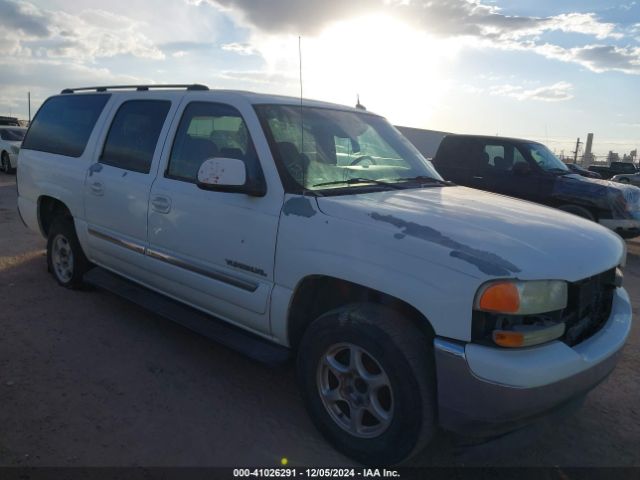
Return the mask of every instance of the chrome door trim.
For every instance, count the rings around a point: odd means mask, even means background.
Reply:
[[[104,233],[95,229],[90,227],[88,229],[88,233],[93,236],[133,251],[137,253],[143,254],[145,253],[145,249],[144,245],[137,244],[137,243]]]
[[[255,292],[260,284],[253,282],[238,278],[223,272],[198,266],[169,254],[149,248],[146,248],[146,255],[152,258],[207,277],[242,289],[251,292]]]

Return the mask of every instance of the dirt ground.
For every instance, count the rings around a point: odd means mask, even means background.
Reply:
[[[116,297],[100,291],[74,292],[58,287],[46,271],[43,239],[24,228],[17,215],[14,177],[0,174],[0,466],[275,466],[286,456],[291,465],[341,466],[353,463],[332,449],[315,430],[307,416],[295,385],[292,364],[274,369],[263,366],[183,328],[148,313]],[[429,451],[414,459],[412,464],[445,466],[477,464],[509,466],[640,466],[640,331],[637,320],[619,365],[609,379],[589,395],[581,411],[546,430],[515,454],[500,450],[473,460],[459,454],[450,437],[441,435]],[[640,243],[629,242],[630,253],[624,279],[636,313],[640,296]]]

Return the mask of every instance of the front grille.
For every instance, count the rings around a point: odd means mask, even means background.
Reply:
[[[568,300],[567,307],[563,313],[563,320],[566,325],[565,333],[562,339],[567,345],[572,346],[581,342],[593,335],[605,324],[611,312],[615,286],[615,268],[602,273],[577,282],[569,283]]]

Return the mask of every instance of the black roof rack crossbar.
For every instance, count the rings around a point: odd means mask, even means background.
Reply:
[[[196,84],[154,84],[150,85],[126,85],[104,86],[73,88],[62,89],[61,94],[67,94],[74,93],[78,91],[88,91],[105,92],[109,90],[130,90],[134,89],[138,91],[147,91],[151,89],[164,89],[185,88],[186,90],[197,91],[205,91],[210,89],[206,85]]]

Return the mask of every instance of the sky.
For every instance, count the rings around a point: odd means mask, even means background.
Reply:
[[[601,156],[612,150],[622,154],[640,146],[640,1],[622,0],[112,0],[0,0],[0,114],[27,118],[27,91],[31,92],[33,113],[47,97],[67,87],[113,84],[166,83],[203,83],[212,88],[236,89],[296,96],[300,95],[298,41],[301,37],[303,96],[354,106],[358,94],[362,104],[398,125],[460,133],[472,133],[523,137],[541,141],[558,153],[571,154],[578,136],[584,141],[588,132],[595,133],[594,154]]]

